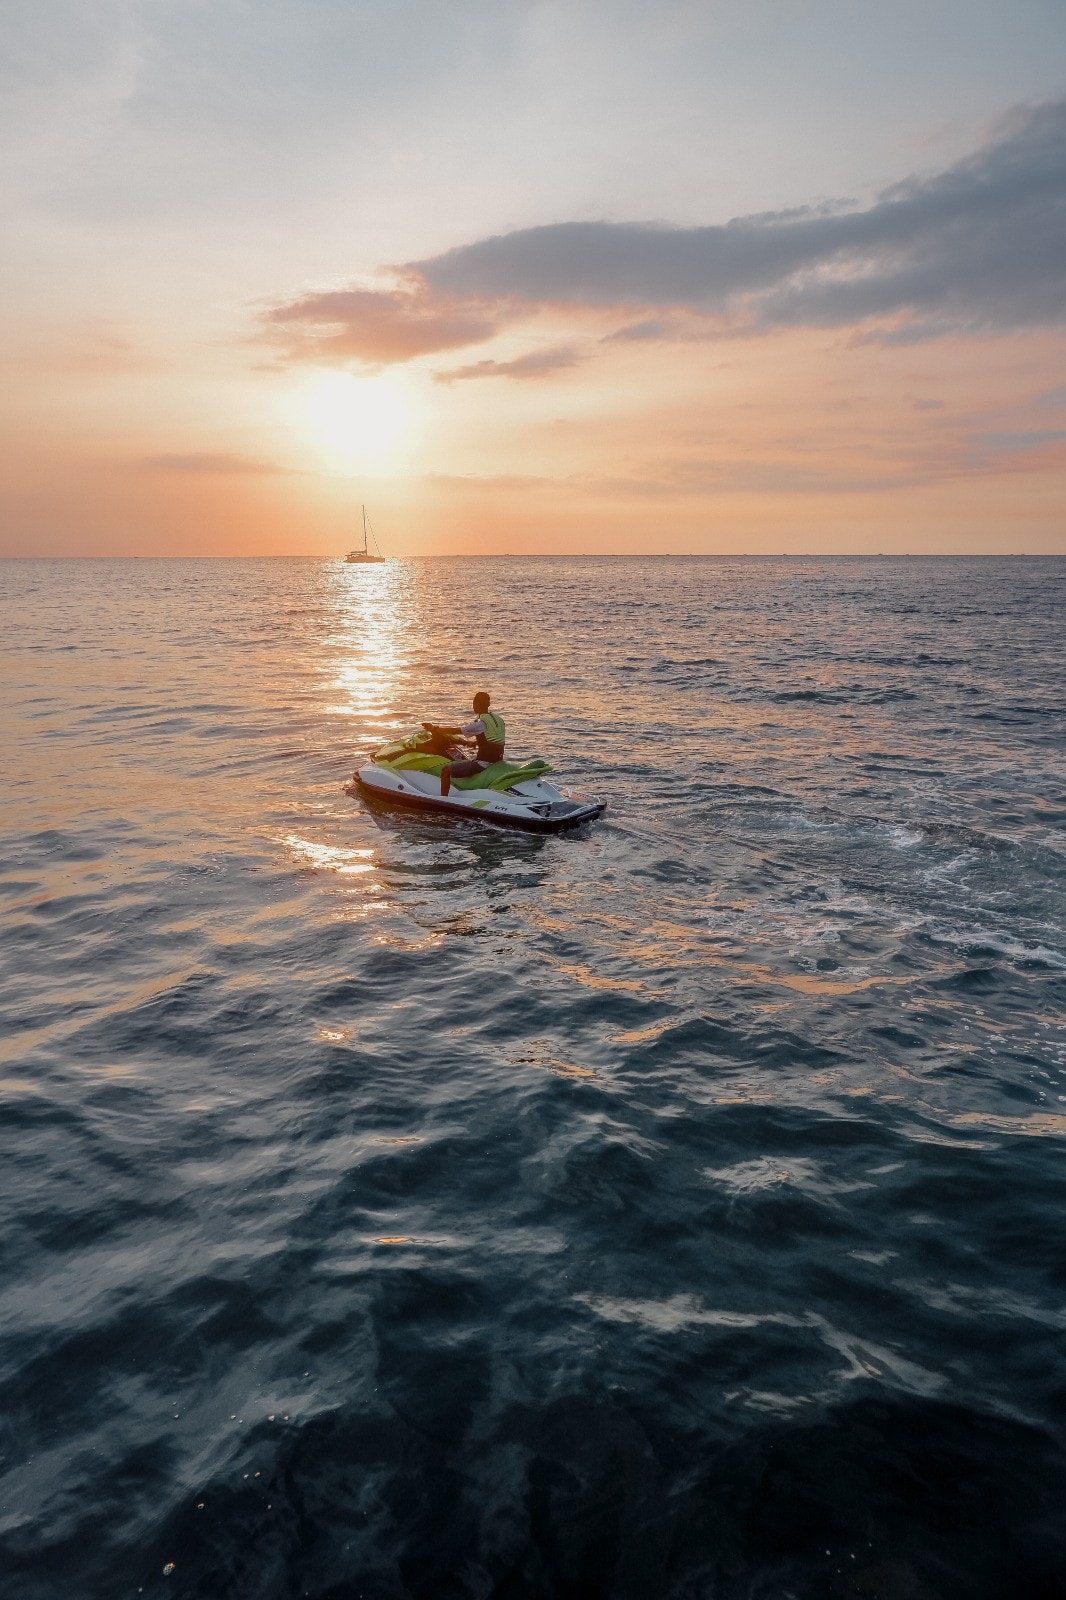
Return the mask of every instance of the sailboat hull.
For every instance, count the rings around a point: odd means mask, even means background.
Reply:
[[[368,543],[368,521],[364,504],[362,511],[363,546],[361,550],[357,549],[352,549],[347,552],[344,559],[347,564],[383,564],[386,559],[379,554],[374,555],[369,552]],[[375,545],[377,545],[377,540],[375,535]]]

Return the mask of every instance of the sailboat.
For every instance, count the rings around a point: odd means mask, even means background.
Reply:
[[[359,564],[382,564],[386,559],[380,553],[371,554],[368,549],[367,539],[368,535],[368,521],[364,504],[362,510],[362,520],[363,544],[362,549],[355,548],[348,551],[345,557],[346,563]],[[378,549],[377,541],[371,525],[369,531],[375,542],[375,548]]]

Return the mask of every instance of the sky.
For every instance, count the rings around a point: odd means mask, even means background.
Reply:
[[[387,554],[574,554],[1066,553],[1066,6],[1059,0],[557,0],[25,0],[5,0],[0,23],[0,364],[0,553],[10,555],[337,555],[356,538],[364,502]]]

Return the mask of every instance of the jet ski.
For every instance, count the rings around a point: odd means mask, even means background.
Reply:
[[[369,764],[356,770],[353,781],[357,792],[370,802],[477,819],[540,833],[553,833],[578,826],[604,813],[606,800],[559,789],[545,780],[552,768],[538,757],[524,762],[497,761],[470,778],[453,778],[450,794],[441,796],[440,772],[447,763],[466,755],[457,742],[460,730],[424,722],[422,729],[375,751]]]

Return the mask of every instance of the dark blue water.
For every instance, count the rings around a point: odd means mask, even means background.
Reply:
[[[17,1600],[386,1600],[450,1596],[489,1600],[814,1600],[1047,1600],[1066,1593],[1066,804],[1062,560],[417,561],[368,570],[307,562],[12,562],[3,570],[3,1062],[0,1066],[0,1592]],[[424,716],[455,717],[484,686],[507,718],[511,754],[548,754],[562,780],[610,796],[604,821],[560,839],[367,812],[344,788],[359,754]]]

